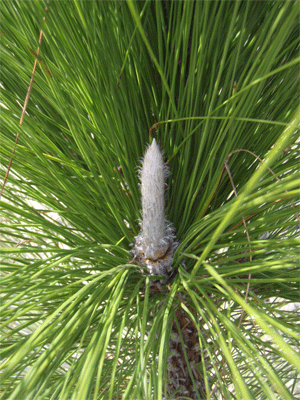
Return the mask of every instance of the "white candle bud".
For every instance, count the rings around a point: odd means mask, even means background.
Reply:
[[[142,211],[141,232],[136,238],[133,251],[138,262],[145,264],[148,267],[150,274],[155,274],[168,276],[172,271],[171,262],[172,264],[173,255],[177,245],[171,224],[167,222],[165,217],[164,202],[165,182],[168,174],[168,170],[165,164],[160,150],[154,138],[151,146],[149,146],[145,154],[140,174],[142,199]]]
[[[142,229],[144,238],[143,243],[143,251],[146,257],[150,257],[156,260],[161,257],[166,253],[169,244],[164,242],[166,223],[165,219],[164,204],[165,176],[165,167],[162,155],[156,142],[154,139],[151,145],[146,152],[141,171],[142,214]]]

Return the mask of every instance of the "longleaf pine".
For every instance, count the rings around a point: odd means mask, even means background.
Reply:
[[[0,315],[1,351],[0,400],[257,400],[300,399],[299,258],[300,153],[299,68],[299,2],[291,0],[177,1],[83,1],[1,1],[1,73],[0,186],[1,292]]]

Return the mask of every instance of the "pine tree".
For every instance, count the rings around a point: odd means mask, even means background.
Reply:
[[[124,2],[42,1],[1,1],[1,234],[1,399],[17,400],[208,399],[296,399],[299,394],[296,383],[300,371],[298,313],[291,308],[299,299],[299,3],[295,1],[129,1]],[[160,164],[159,194],[145,189],[161,202],[154,214],[150,203],[143,201],[143,178],[152,168],[143,171],[143,159],[152,146],[158,147]],[[149,216],[159,229],[147,224],[144,217]]]

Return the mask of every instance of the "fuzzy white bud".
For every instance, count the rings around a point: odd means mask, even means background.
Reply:
[[[163,256],[166,252],[169,244],[164,242],[166,225],[164,207],[165,174],[166,170],[162,155],[156,142],[154,139],[151,145],[146,152],[141,171],[142,214],[142,229],[144,238],[143,243],[143,251],[146,257],[157,259]]]
[[[148,267],[150,274],[168,276],[172,271],[171,262],[172,264],[173,255],[177,245],[171,224],[166,221],[164,207],[164,202],[165,183],[168,171],[159,148],[154,138],[151,146],[149,146],[145,154],[140,174],[142,199],[142,211],[141,232],[135,239],[136,241],[134,245],[133,252],[138,261],[144,264]]]

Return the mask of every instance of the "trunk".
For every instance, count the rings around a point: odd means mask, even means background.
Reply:
[[[168,381],[167,386],[168,396],[174,395],[173,399],[180,399],[184,396],[194,400],[198,399],[196,393],[196,389],[201,399],[206,398],[204,390],[204,381],[201,375],[201,354],[199,346],[199,338],[197,329],[193,322],[189,318],[179,307],[175,312],[175,313],[184,343],[185,351],[183,350],[182,343],[176,322],[174,320],[169,343],[169,351],[167,377]],[[195,384],[194,386],[188,366],[189,365]],[[188,363],[185,361],[187,357]]]

